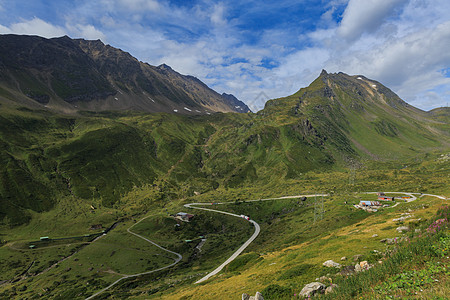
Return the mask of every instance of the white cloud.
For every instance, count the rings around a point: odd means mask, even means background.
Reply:
[[[4,26],[0,27],[0,30],[5,33],[25,34],[30,35],[37,35],[49,38],[63,36],[68,32],[64,28],[50,24],[38,18],[34,18],[31,20],[12,24],[11,26],[7,27]]]
[[[339,60],[330,61],[328,64],[332,70],[339,70],[355,74],[362,74],[380,81],[389,87],[397,91],[402,97],[411,98],[421,92],[439,84],[450,83],[450,79],[446,78],[438,71],[450,65],[450,52],[445,50],[450,44],[450,21],[439,25],[434,28],[418,31],[397,39],[388,39],[382,44],[370,50],[364,51],[354,51]]]
[[[10,28],[0,25],[0,33],[3,34],[8,34],[12,33]]]
[[[67,24],[69,25],[66,25],[72,37],[76,37],[93,40],[99,39],[103,41],[104,42],[106,42],[106,36],[92,25],[83,25],[79,24],[73,25]]]
[[[344,14],[338,31],[339,35],[348,40],[354,40],[360,37],[365,32],[373,32],[381,25],[388,16],[392,14],[394,8],[404,3],[408,0],[385,0],[381,1],[377,0],[350,0]]]
[[[124,9],[125,9],[133,11],[157,11],[160,9],[160,5],[158,1],[152,0],[118,0],[117,2],[123,10]]]
[[[225,8],[223,4],[221,3],[214,5],[212,15],[211,13],[210,19],[213,25],[214,24],[216,26],[223,26],[227,24],[227,22],[225,18],[224,19]]]
[[[123,49],[139,59],[154,65],[166,63],[180,73],[196,76],[219,92],[233,93],[243,101],[253,101],[262,91],[271,98],[286,96],[307,85],[319,75],[322,68],[330,72],[342,71],[351,74],[362,74],[379,81],[396,92],[405,100],[426,109],[450,97],[445,94],[450,88],[435,89],[436,86],[450,87],[449,79],[438,70],[447,69],[450,65],[449,52],[450,0],[330,0],[325,3],[321,19],[317,21],[316,29],[312,31],[297,30],[302,24],[267,28],[261,31],[241,27],[249,15],[248,11],[237,14],[232,2],[203,0],[192,6],[178,5],[165,1],[149,0],[102,0],[96,1],[80,0],[80,4],[62,16],[63,21],[55,24],[36,18],[5,26],[0,25],[0,32],[7,33],[37,34],[49,37],[67,34],[74,37],[107,40],[115,47]],[[262,2],[251,9],[266,11],[270,9],[271,4]],[[336,16],[348,2],[340,23],[336,20]],[[293,5],[291,1],[282,1],[279,5],[288,8]]]
[[[38,18],[34,18],[30,20],[12,24],[8,27],[0,25],[0,33],[22,34],[29,35],[36,35],[48,38],[58,37],[68,35],[75,38],[96,39],[106,40],[105,36],[100,30],[96,29],[93,25],[71,24],[67,23],[64,27],[51,24],[44,21]]]

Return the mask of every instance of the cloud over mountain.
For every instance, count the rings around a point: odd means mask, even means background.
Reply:
[[[98,39],[129,52],[141,60],[156,65],[166,63],[181,73],[194,75],[218,91],[232,93],[250,104],[262,91],[272,98],[287,95],[306,85],[324,68],[332,72],[341,71],[352,74],[361,73],[392,87],[399,95],[412,104],[427,109],[445,105],[450,99],[448,93],[442,92],[450,89],[449,76],[447,70],[450,66],[447,48],[450,4],[447,0],[388,0],[384,1],[366,0],[330,0],[315,4],[305,1],[282,0],[266,2],[225,0],[217,2],[198,0],[176,2],[132,0],[72,1],[64,0],[49,4],[42,0],[37,0],[31,5],[26,0],[18,0],[13,3],[3,3],[3,8],[0,12],[0,33],[38,34],[47,37],[66,35],[76,38]]]

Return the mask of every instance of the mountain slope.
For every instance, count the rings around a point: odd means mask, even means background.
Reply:
[[[236,108],[234,102],[212,90],[195,77],[181,75],[165,65],[156,67],[140,62],[129,54],[98,41],[74,40],[67,37],[48,39],[34,36],[0,35],[0,95],[4,101],[15,102],[32,107],[47,107],[57,111],[70,112],[81,110],[95,111],[112,110],[132,110],[152,112],[175,112],[189,114],[199,114],[209,112],[247,112],[248,108],[242,103],[244,110]]]
[[[195,116],[131,113],[85,113],[77,117],[60,116],[49,112],[10,108],[7,104],[1,106],[0,144],[3,149],[1,153],[0,218],[8,217],[11,225],[25,222],[29,216],[26,210],[39,211],[51,209],[58,198],[71,196],[88,201],[95,201],[109,207],[117,205],[121,198],[134,188],[152,185],[158,198],[190,196],[195,192],[205,192],[220,188],[235,188],[272,185],[289,180],[296,180],[308,171],[327,171],[335,168],[360,167],[371,161],[407,161],[435,151],[449,151],[449,123],[438,119],[405,103],[391,91],[379,83],[360,76],[350,76],[342,73],[330,74],[323,72],[311,85],[290,96],[269,101],[264,109],[256,114],[222,114]]]
[[[376,159],[390,158],[394,159],[409,155],[414,155],[416,149],[431,149],[442,146],[449,148],[449,128],[448,123],[435,119],[429,114],[414,107],[401,100],[397,95],[380,83],[369,79],[363,76],[350,76],[344,73],[332,74],[323,71],[319,77],[308,87],[300,90],[292,96],[272,100],[267,102],[264,110],[258,114],[280,123],[305,122],[310,123],[310,130],[315,130],[326,140],[325,144],[330,146],[330,151],[343,150],[348,158],[356,154],[360,156]]]

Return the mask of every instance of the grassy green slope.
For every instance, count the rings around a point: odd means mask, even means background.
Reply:
[[[311,85],[288,97],[269,101],[264,110],[256,114],[217,114],[210,116],[181,116],[169,114],[109,113],[86,113],[77,117],[60,116],[44,112],[11,108],[6,104],[1,107],[0,143],[2,164],[0,193],[1,201],[0,217],[9,225],[27,222],[31,216],[27,210],[42,211],[50,209],[59,197],[70,196],[108,207],[119,205],[120,199],[134,188],[152,185],[158,199],[185,197],[223,187],[228,188],[273,184],[288,179],[295,179],[312,170],[329,170],[334,167],[361,166],[365,161],[400,160],[421,155],[425,152],[446,150],[449,146],[449,123],[409,106],[381,84],[363,77],[323,73]]]

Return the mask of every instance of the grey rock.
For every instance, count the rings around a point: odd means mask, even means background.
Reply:
[[[243,292],[241,300],[249,300],[250,296],[248,294],[244,293]]]
[[[331,267],[340,268],[341,266],[340,264],[335,262],[332,260],[327,260],[329,261],[325,261],[323,264],[323,266],[327,267]]]
[[[329,294],[329,293],[333,292],[334,289],[338,287],[338,285],[336,284],[332,284],[325,289],[325,294]]]
[[[346,258],[345,256],[341,258],[341,261],[346,261],[347,260],[347,256]]]
[[[394,244],[396,242],[396,238],[386,238],[379,241],[382,243],[390,244]]]
[[[264,300],[264,299],[261,293],[260,292],[256,292],[255,299],[256,300]]]
[[[299,295],[303,297],[309,297],[315,295],[316,293],[320,293],[325,290],[326,287],[327,286],[319,282],[313,282],[304,286],[302,290],[300,291]]]
[[[345,266],[340,272],[341,275],[348,276],[353,274],[354,272],[355,274],[355,266],[351,265],[349,266]]]
[[[362,270],[362,269],[359,263],[355,265],[355,269],[354,269],[356,273],[363,271]]]
[[[355,255],[353,257],[353,261],[355,262],[359,261],[359,259],[364,255],[360,254]]]
[[[397,228],[396,227],[397,232],[401,233],[404,232],[410,231],[410,227],[408,226],[401,226]]]
[[[378,234],[373,234],[372,237],[375,238],[373,237],[378,237]]]

